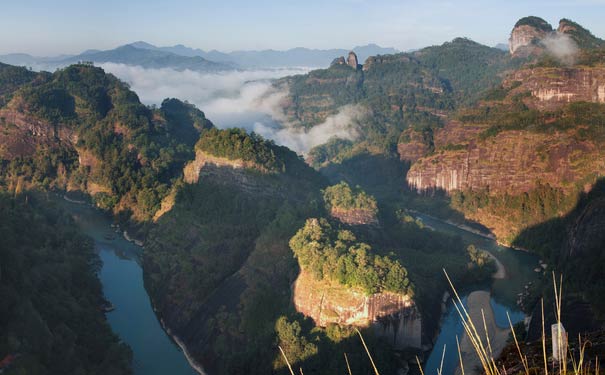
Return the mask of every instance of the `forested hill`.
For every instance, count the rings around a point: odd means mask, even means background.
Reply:
[[[149,220],[159,208],[162,199],[182,173],[183,165],[194,157],[193,147],[201,131],[213,126],[203,113],[191,105],[175,99],[166,99],[159,108],[150,108],[141,104],[136,94],[124,83],[97,67],[79,64],[51,73],[32,74],[26,70],[5,65],[0,66],[0,78],[12,85],[5,85],[0,101],[0,121],[2,148],[0,149],[2,185],[17,191],[33,186],[81,191],[89,194],[100,207],[139,221]]]
[[[472,102],[491,86],[499,83],[503,71],[519,64],[519,59],[514,60],[504,51],[479,44],[468,39],[458,38],[439,46],[430,47],[411,53],[403,53],[370,57],[357,69],[337,61],[328,69],[316,70],[307,74],[284,78],[276,83],[276,87],[288,93],[283,110],[288,120],[297,126],[309,128],[325,121],[327,117],[338,113],[346,105],[358,106],[370,113],[356,129],[360,134],[358,142],[334,141],[325,146],[320,146],[310,153],[311,160],[318,166],[333,160],[337,161],[361,152],[392,154],[402,131],[410,127],[418,129],[433,129],[443,125],[443,117],[457,108]]]
[[[12,365],[6,374],[50,374],[54,375],[99,374],[131,375],[131,350],[113,334],[104,316],[103,309],[107,302],[103,298],[102,287],[96,275],[100,260],[95,252],[91,241],[78,232],[72,218],[50,203],[41,195],[28,193],[14,197],[0,192],[0,231],[2,238],[0,245],[0,355]]]

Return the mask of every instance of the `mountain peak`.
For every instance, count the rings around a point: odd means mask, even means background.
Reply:
[[[144,41],[137,41],[126,45],[136,48],[143,49],[151,49],[153,50],[159,48],[157,47]]]
[[[575,22],[569,19],[564,18],[559,21],[557,32],[569,35],[576,42],[580,48],[597,48],[605,46],[605,41],[595,36],[588,30],[582,26]]]
[[[552,26],[542,18],[533,16],[529,16],[520,19],[512,29],[509,41],[509,50],[512,55],[529,55],[533,54],[540,41],[553,32]]]

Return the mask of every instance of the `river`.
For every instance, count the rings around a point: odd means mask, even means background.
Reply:
[[[182,351],[163,329],[154,312],[148,295],[144,287],[142,269],[140,264],[141,248],[127,241],[110,227],[111,219],[106,215],[88,205],[62,201],[61,205],[70,212],[84,233],[92,238],[103,264],[99,273],[106,299],[112,303],[116,309],[106,314],[108,321],[115,333],[132,348],[134,373],[138,375],[197,375],[196,371],[191,367]],[[514,324],[525,319],[524,313],[516,306],[517,294],[522,291],[527,283],[536,279],[537,274],[532,270],[538,266],[538,258],[534,255],[500,246],[493,240],[466,231],[455,226],[423,214],[416,214],[425,224],[437,230],[459,235],[466,241],[488,251],[500,261],[506,270],[506,278],[496,279],[480,288],[491,291],[490,300],[497,327],[508,328],[507,310]],[[424,370],[427,375],[437,374],[444,345],[446,350],[442,374],[454,374],[458,365],[458,355],[456,347],[456,336],[462,337],[463,329],[460,319],[451,301],[449,300],[433,350],[424,365]],[[461,297],[465,304],[472,290],[467,290]]]
[[[110,218],[99,211],[87,205],[63,201],[61,205],[70,212],[81,229],[94,240],[95,247],[103,263],[99,273],[106,299],[112,303],[116,309],[106,314],[113,331],[133,350],[133,367],[135,375],[196,375],[197,373],[189,364],[181,350],[163,329],[154,312],[143,282],[142,268],[140,264],[141,248],[129,242],[112,230]]]
[[[506,274],[504,278],[494,279],[488,284],[479,286],[475,289],[465,290],[460,296],[466,306],[470,294],[476,290],[485,290],[490,292],[490,302],[493,312],[496,326],[505,329],[509,327],[507,311],[513,324],[524,320],[526,316],[519,308],[516,303],[518,296],[529,282],[533,282],[539,274],[533,270],[539,266],[539,258],[532,254],[497,245],[495,240],[467,231],[450,224],[429,216],[417,213],[415,216],[419,218],[427,225],[436,230],[460,236],[465,242],[474,244],[479,248],[486,250],[491,254],[503,265]],[[436,375],[441,362],[444,345],[446,346],[444,362],[442,371],[444,375],[454,374],[459,364],[456,337],[457,335],[461,341],[464,334],[464,330],[459,316],[451,300],[447,304],[446,310],[442,320],[441,326],[432,351],[424,365],[424,371],[426,375]],[[465,367],[468,373],[469,368]]]

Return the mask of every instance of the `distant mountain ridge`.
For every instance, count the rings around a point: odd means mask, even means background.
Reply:
[[[183,56],[193,57],[198,56],[213,61],[227,63],[232,63],[244,68],[257,67],[311,66],[312,67],[327,67],[334,58],[340,56],[345,55],[350,51],[346,49],[312,49],[300,47],[284,50],[245,50],[229,52],[228,53],[215,50],[206,51],[192,48],[180,44],[168,47],[158,47],[143,41],[138,41],[128,45],[137,48],[168,52]],[[385,48],[372,43],[364,46],[357,46],[352,49],[358,56],[361,61],[365,61],[370,56],[399,53],[399,51],[389,47]]]
[[[102,50],[89,49],[77,55],[63,55],[55,57],[37,57],[21,53],[14,53],[0,56],[0,62],[16,65],[35,66],[41,66],[45,69],[63,67],[81,61],[91,61],[97,63],[117,63],[142,66],[146,68],[172,68],[177,70],[212,71],[225,71],[240,68],[267,68],[300,66],[317,67],[327,67],[334,58],[349,53],[348,49],[329,49],[325,50],[302,48],[295,48],[283,51],[273,50],[251,51],[235,51],[227,53],[215,50],[206,51],[185,46],[181,44],[168,47],[159,47],[143,41],[138,41],[109,50]],[[397,49],[381,47],[375,44],[369,44],[364,46],[358,46],[353,49],[362,61],[371,56],[397,53]]]

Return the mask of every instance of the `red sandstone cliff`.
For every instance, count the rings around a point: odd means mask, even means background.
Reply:
[[[376,334],[391,341],[395,347],[399,349],[407,347],[421,348],[422,326],[422,320],[419,312],[414,302],[408,296],[386,292],[369,295],[363,293],[335,283],[315,280],[311,274],[302,270],[293,287],[293,300],[296,310],[312,318],[318,326],[324,327],[331,324],[349,325],[363,327],[372,326]]]

